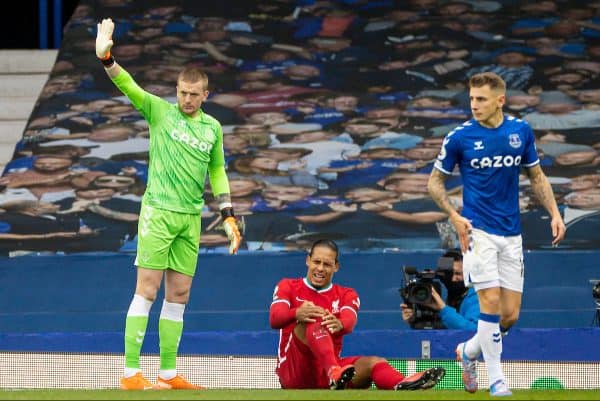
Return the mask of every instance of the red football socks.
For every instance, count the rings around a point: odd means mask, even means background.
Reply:
[[[390,365],[388,362],[380,362],[373,365],[371,376],[374,383],[378,389],[390,390],[394,389],[396,385],[404,379],[404,376]]]
[[[327,329],[320,325],[320,320],[306,325],[306,340],[309,347],[321,366],[327,371],[333,366],[338,365],[335,355],[333,342],[330,334]]]

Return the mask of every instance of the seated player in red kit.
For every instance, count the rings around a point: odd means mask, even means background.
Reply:
[[[351,333],[357,321],[360,300],[355,290],[332,283],[333,274],[339,270],[338,247],[334,241],[323,239],[314,242],[306,259],[308,269],[306,277],[293,279],[282,279],[275,288],[270,311],[270,324],[272,328],[280,330],[280,336],[276,371],[283,389],[322,389],[369,388],[373,382],[378,389],[405,390],[428,389],[433,387],[445,376],[445,370],[440,367],[431,368],[407,377],[392,367],[384,358],[375,356],[360,356],[340,357],[344,335]]]

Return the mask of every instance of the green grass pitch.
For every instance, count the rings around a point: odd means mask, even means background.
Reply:
[[[482,390],[474,394],[469,394],[461,390],[404,391],[400,392],[375,390],[348,390],[340,391],[318,390],[267,390],[251,389],[231,390],[227,389],[191,391],[187,390],[144,391],[96,390],[35,389],[37,390],[0,390],[0,400],[487,400],[491,399],[488,391]],[[600,390],[536,390],[513,390],[513,397],[502,397],[507,400],[600,400]]]

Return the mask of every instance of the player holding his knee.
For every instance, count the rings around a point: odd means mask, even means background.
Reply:
[[[391,390],[412,390],[433,388],[444,376],[446,371],[440,367],[432,368],[407,377],[392,367],[384,358],[376,356],[358,356],[340,357],[343,337],[353,331],[360,306],[360,301],[355,289],[331,283],[333,276],[339,269],[338,246],[332,240],[318,240],[312,246],[306,258],[307,272],[305,278],[283,279],[276,285],[270,310],[270,323],[272,328],[279,330],[280,336],[276,371],[283,389],[300,389],[307,388],[320,389],[369,388],[373,382],[377,388]]]

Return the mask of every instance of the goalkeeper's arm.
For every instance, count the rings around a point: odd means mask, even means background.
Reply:
[[[101,23],[97,24],[96,51],[96,55],[100,60],[104,66],[105,69],[110,78],[114,78],[120,73],[121,69],[119,65],[116,62],[110,51],[113,45],[112,35],[114,30],[114,22],[109,18],[104,18]]]
[[[241,236],[235,216],[231,200],[229,184],[224,165],[216,162],[214,165],[209,165],[208,172],[211,186],[215,199],[218,203],[223,221],[223,227],[230,242],[229,253],[232,254],[236,254],[241,242]]]
[[[231,205],[231,201],[227,202],[223,202],[219,201],[219,209],[221,209],[221,216],[223,219],[223,228],[229,240],[229,254],[236,254],[239,248],[242,241],[242,236],[239,229],[237,224],[237,220],[233,212],[233,206]],[[223,195],[221,195],[216,198],[219,200],[219,198],[223,199]],[[229,197],[229,194],[226,195]]]
[[[223,227],[230,242],[229,253],[232,254],[236,254],[239,248],[241,241],[241,236],[233,209],[229,194],[221,194],[216,197],[223,221]]]
[[[129,99],[136,109],[141,110],[146,93],[133,79],[129,73],[119,65],[116,62],[110,51],[113,45],[112,35],[114,30],[114,22],[109,18],[103,20],[97,26],[96,51],[96,55],[100,60],[104,66],[106,72],[113,82]]]

